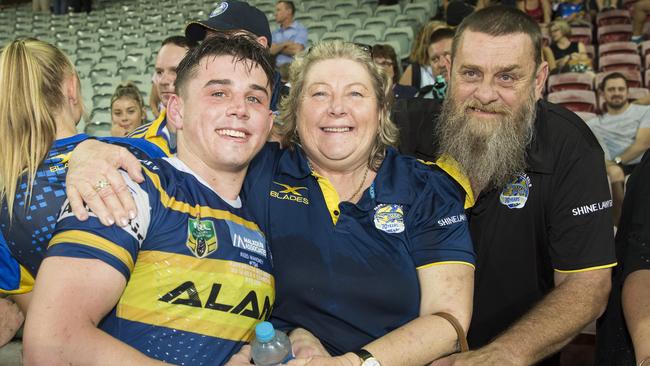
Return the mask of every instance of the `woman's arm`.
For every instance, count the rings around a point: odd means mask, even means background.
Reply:
[[[622,298],[623,307],[625,318],[634,347],[637,363],[639,363],[643,360],[650,357],[650,270],[639,270],[630,274],[625,280],[623,289]]]
[[[401,77],[398,83],[399,85],[410,86],[411,86],[412,76],[412,69],[413,65],[409,65],[404,72]]]
[[[553,53],[551,49],[550,48],[545,46],[542,51],[543,53],[544,58],[548,64],[550,74],[556,71],[558,66]]]

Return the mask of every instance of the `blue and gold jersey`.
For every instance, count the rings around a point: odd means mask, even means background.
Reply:
[[[45,250],[55,226],[60,209],[66,197],[65,182],[68,160],[74,148],[89,137],[83,133],[72,137],[56,140],[44,160],[38,168],[32,188],[31,200],[27,199],[28,189],[27,176],[22,177],[16,192],[13,210],[13,222],[9,223],[8,207],[6,201],[2,202],[2,211],[0,215],[0,292],[17,294],[31,291],[38,268],[45,255]],[[145,157],[151,158],[163,156],[162,151],[141,141],[122,138],[106,138],[101,141],[123,145],[140,158]]]
[[[176,144],[172,135],[167,126],[166,111],[164,108],[158,117],[153,121],[139,127],[128,135],[129,138],[139,139],[143,139],[155,145],[163,151],[167,157],[176,153]]]
[[[100,324],[103,330],[152,358],[183,365],[217,365],[225,363],[243,344],[251,339],[255,324],[269,317],[275,296],[270,253],[267,248],[265,237],[250,215],[240,202],[227,202],[221,198],[176,158],[172,157],[143,163],[146,180],[138,185],[127,179],[138,208],[138,216],[126,227],[105,227],[93,216],[86,222],[79,222],[64,206],[56,232],[50,243],[47,255],[98,259],[117,269],[128,280],[125,289],[114,309]]]

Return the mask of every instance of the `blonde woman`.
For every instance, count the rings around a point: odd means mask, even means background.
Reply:
[[[0,293],[9,294],[25,313],[37,271],[44,256],[62,204],[66,198],[65,181],[70,151],[89,136],[76,133],[76,126],[83,113],[83,107],[79,79],[73,66],[68,57],[53,45],[34,39],[20,39],[7,44],[0,55],[0,95],[0,148],[0,202],[2,209],[0,216]],[[108,183],[102,180],[93,188],[99,193]],[[150,148],[147,153],[155,156],[156,151]]]
[[[421,28],[413,45],[409,58],[411,64],[406,68],[399,81],[399,85],[412,86],[418,89],[424,86],[432,84],[433,77],[430,65],[430,58],[429,53],[430,39],[433,32],[442,28],[448,28],[445,22],[438,21],[431,21]]]

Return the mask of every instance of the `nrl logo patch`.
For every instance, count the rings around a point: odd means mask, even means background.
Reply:
[[[376,228],[387,233],[399,233],[403,232],[405,228],[404,221],[404,215],[402,206],[395,204],[380,204],[375,207],[374,222]]]
[[[229,6],[227,2],[224,1],[216,8],[211,12],[209,17],[211,18],[219,15],[225,12]]]
[[[204,258],[217,250],[218,246],[216,232],[213,221],[207,220],[202,220],[199,218],[195,219],[191,218],[188,221],[188,235],[186,245],[197,258]]]
[[[500,195],[500,203],[511,209],[520,209],[524,207],[527,201],[532,183],[531,185],[530,178],[524,173],[522,173],[517,176],[509,183],[504,187]]]

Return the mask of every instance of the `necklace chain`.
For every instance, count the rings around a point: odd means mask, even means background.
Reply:
[[[366,167],[363,178],[360,184],[356,190],[346,201],[352,202],[351,201],[352,199],[357,196],[363,187],[364,184],[366,180],[368,173],[369,169],[366,165]],[[315,171],[310,161],[308,160],[307,159],[307,163],[311,171],[313,172]]]

